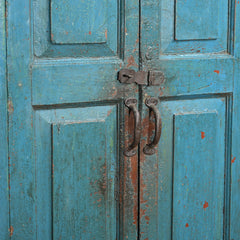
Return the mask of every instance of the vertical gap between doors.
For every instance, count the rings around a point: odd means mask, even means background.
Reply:
[[[141,180],[140,176],[141,172],[141,146],[141,140],[138,147],[138,222],[137,235],[137,239],[140,240],[141,238],[140,233],[140,229],[141,225],[140,222],[141,218],[140,211],[141,206],[140,202],[141,196],[140,197],[141,190],[140,192],[141,184]],[[141,4],[141,0],[139,0],[139,39],[139,61],[138,63],[139,67],[139,71],[143,70],[142,69],[142,62],[141,43],[141,12],[142,8]],[[143,100],[143,91],[141,85],[138,86],[139,90],[139,109],[140,115],[142,118]]]

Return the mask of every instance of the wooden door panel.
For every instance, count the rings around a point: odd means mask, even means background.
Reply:
[[[124,11],[120,16],[120,9],[122,9],[123,5],[122,1],[106,1],[108,0],[86,2],[84,1],[77,1],[33,0],[33,24],[34,46],[34,52],[35,56],[40,57],[56,58],[59,57],[84,57],[117,56],[124,47],[123,43],[120,37],[122,34],[124,21],[124,17],[127,17]],[[136,20],[138,18],[136,14]]]
[[[214,0],[210,2],[206,0],[196,1],[198,0],[189,1],[179,0],[181,1],[167,0],[152,0],[143,2],[142,17],[143,32],[145,32],[142,36],[143,42],[147,42],[152,44],[143,44],[142,48],[146,54],[147,51],[152,51],[154,55],[157,54],[163,56],[173,55],[209,53],[223,53],[228,52],[228,48],[229,10],[228,12],[229,6],[228,1],[223,0],[217,1]],[[148,38],[148,34],[152,34],[152,38]],[[230,10],[230,15],[232,14]]]
[[[63,62],[63,61],[55,63],[51,62],[36,62],[33,67],[32,72],[32,101],[33,105],[46,105],[55,104],[72,103],[98,101],[109,101],[123,98],[129,96],[135,96],[136,92],[138,91],[136,85],[121,85],[117,80],[117,71],[121,65],[118,60],[105,59],[101,60],[88,60],[88,64],[77,60],[74,64],[72,59],[70,63],[67,61]]]
[[[110,2],[106,0],[86,2],[82,1],[67,1],[59,0],[61,1],[51,0],[51,41],[57,44],[86,43],[105,43],[107,39],[108,28],[111,22],[117,24],[116,17],[117,19],[117,1]],[[111,14],[111,18],[107,17],[107,14]],[[117,30],[116,25],[114,30]],[[112,31],[110,31],[110,32],[112,36]]]
[[[225,197],[227,193],[226,188],[229,183],[224,176],[229,174],[229,169],[225,161],[226,157],[230,161],[230,155],[226,156],[226,148],[228,143],[229,137],[226,126],[230,119],[226,119],[227,114],[226,105],[229,98],[222,97],[214,99],[176,99],[166,98],[159,103],[159,108],[162,118],[163,126],[161,139],[155,156],[142,156],[141,163],[141,226],[140,230],[142,240],[148,236],[151,239],[181,239],[184,235],[184,239],[219,239],[223,236],[224,222],[224,210],[229,206],[226,206]],[[149,140],[152,129],[146,120],[144,127],[149,129],[146,140],[142,142],[142,149]],[[149,174],[145,169],[152,169]]]
[[[234,28],[240,25],[236,21],[237,6],[234,1],[180,1],[151,0],[142,2],[141,15],[142,39],[141,43],[142,65],[142,70],[161,70],[165,75],[165,82],[160,86],[143,87],[143,101],[149,97],[158,98],[159,102],[158,106],[163,119],[162,137],[156,154],[151,156],[144,155],[142,150],[146,143],[150,141],[154,131],[154,123],[149,115],[149,109],[143,105],[143,134],[144,140],[141,144],[140,189],[141,196],[140,200],[141,212],[140,229],[141,239],[230,239],[230,229],[238,229],[230,220],[230,200],[231,178],[236,180],[236,176],[231,176],[232,147],[231,143],[237,140],[237,136],[231,140],[232,125],[231,120],[237,112],[232,111],[233,92],[238,80],[236,76],[236,62],[238,62],[238,42],[234,35],[239,31]],[[215,137],[207,139],[206,131]],[[211,198],[210,202],[202,198]],[[211,200],[213,204],[210,210]]]
[[[117,79],[117,72],[124,67],[138,68],[139,60],[139,1],[72,1],[24,0],[20,2],[14,1],[8,4],[8,68],[10,105],[14,111],[9,119],[9,159],[10,187],[9,194],[11,195],[9,212],[11,229],[14,229],[11,239],[55,239],[72,237],[86,239],[136,239],[138,222],[138,199],[137,156],[130,158],[123,156],[124,148],[132,139],[128,134],[133,125],[133,117],[124,106],[125,99],[129,97],[138,98],[138,85],[122,85]],[[77,175],[69,176],[69,171],[81,171],[86,178],[91,175],[92,179],[78,179]],[[55,177],[51,177],[51,162],[55,165]],[[96,159],[96,173],[91,166]],[[85,208],[86,202],[90,203],[89,208]],[[70,190],[76,194],[68,196]],[[82,227],[70,225],[74,222]],[[77,147],[72,149],[74,142]],[[103,165],[106,160],[106,170]],[[66,209],[60,209],[65,204]],[[92,188],[87,188],[93,183]],[[83,229],[88,222],[88,227]],[[58,191],[60,184],[62,188]]]
[[[37,198],[37,235],[39,239],[57,239],[61,238],[68,239],[76,238],[83,239],[108,239],[119,238],[117,230],[119,227],[119,205],[118,201],[119,181],[119,165],[117,131],[117,106],[103,106],[83,108],[73,108],[53,110],[40,110],[36,111],[36,124],[35,128],[36,142],[36,165],[37,176],[36,180]]]

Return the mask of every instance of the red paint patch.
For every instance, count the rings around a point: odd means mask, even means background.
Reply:
[[[215,73],[219,74],[221,72],[218,70],[214,70]]]
[[[187,222],[185,226],[187,229],[189,226],[189,224]]]
[[[236,159],[236,157],[234,157],[231,161],[231,163],[234,163]]]
[[[90,36],[92,34],[90,30],[89,33]]]
[[[201,132],[201,138],[204,139],[205,137],[205,132]]]
[[[203,206],[204,209],[208,208],[209,205],[208,202],[205,201],[204,205]]]

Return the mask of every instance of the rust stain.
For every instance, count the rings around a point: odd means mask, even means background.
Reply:
[[[185,226],[187,229],[189,226],[189,224],[187,222]]]
[[[215,73],[219,74],[221,72],[218,70],[214,70]]]
[[[10,234],[10,238],[11,236],[12,238],[14,230],[13,226],[10,226],[9,230]]]
[[[204,205],[203,206],[204,209],[208,208],[209,205],[208,202],[205,201]]]
[[[93,32],[89,31],[89,35],[93,34],[91,33]]]
[[[231,163],[234,163],[236,159],[236,157],[234,157],[231,161]]]
[[[201,138],[204,139],[205,137],[205,132],[201,132]]]
[[[135,196],[137,196],[138,190],[138,172],[137,159],[136,157],[132,157],[131,160],[131,169],[130,178],[132,182],[133,187]],[[136,204],[134,204],[133,213],[133,224],[136,225],[137,225],[138,221],[138,205]]]
[[[65,32],[67,36],[68,34],[67,30],[66,32]]]
[[[128,61],[127,67],[133,66],[138,67],[138,66],[135,61],[134,57],[132,55],[128,58],[127,62]]]
[[[105,33],[105,37],[107,40],[108,34],[108,30],[106,28]]]
[[[145,218],[148,222],[150,220],[149,216],[145,216]]]
[[[52,32],[51,34],[51,38],[53,41],[54,36]]]

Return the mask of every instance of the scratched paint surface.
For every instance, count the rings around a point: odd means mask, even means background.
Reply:
[[[5,26],[6,22],[5,15],[6,17],[5,6],[5,2],[0,0],[0,130],[0,188],[0,204],[1,208],[0,227],[0,239],[8,239],[9,231],[8,233],[9,225],[9,204],[8,199],[9,195],[8,168],[8,143],[7,138],[8,134],[7,123],[7,85],[6,76],[7,70],[6,72],[7,67],[6,62],[7,64],[6,57],[6,39]]]
[[[24,0],[11,2],[8,6],[8,45],[9,107],[11,114],[9,118],[9,166],[11,194],[9,215],[11,227],[5,229],[12,240],[56,239],[61,236],[65,239],[74,237],[78,239],[137,239],[137,206],[137,160],[123,157],[124,141],[130,141],[124,131],[129,115],[124,106],[124,100],[129,97],[138,97],[138,88],[134,85],[121,85],[117,80],[117,71],[126,66],[137,69],[139,60],[139,27],[139,5],[137,0],[115,1],[72,1]],[[56,168],[55,176],[51,177],[52,159]],[[56,121],[61,123],[59,133]],[[61,121],[56,118],[61,115]]]
[[[105,107],[105,119],[95,119],[96,122],[88,122],[84,123],[84,119],[79,119],[79,123],[71,123],[62,125],[54,124],[52,128],[53,154],[53,203],[52,208],[53,216],[53,233],[54,239],[64,238],[65,239],[113,239],[117,237],[117,215],[118,210],[115,198],[115,193],[117,185],[115,181],[117,174],[117,142],[116,135],[117,131],[116,116],[116,107]],[[98,112],[98,109],[91,110]],[[107,115],[109,111],[109,118]]]
[[[141,161],[141,186],[140,190],[141,216],[140,230],[142,239],[149,237],[149,239],[214,239],[214,236],[218,236],[220,240],[223,235],[223,215],[225,194],[224,175],[226,171],[225,164],[226,124],[225,120],[226,112],[226,101],[223,96],[222,98],[190,99],[174,100],[170,98],[160,102],[158,107],[162,116],[163,126],[161,139],[157,150],[157,154],[152,156],[142,156]],[[143,142],[143,146],[149,141],[148,137],[154,133],[154,127],[151,127],[146,120],[145,127],[151,129],[145,135],[146,137]]]
[[[173,216],[172,222],[173,239],[180,239],[182,236],[185,239],[221,239],[223,234],[223,219],[224,197],[224,134],[225,130],[224,111],[224,106],[219,112],[201,113],[177,115],[174,116],[174,147],[173,180],[173,194],[172,192],[173,204],[172,208]]]
[[[73,0],[57,0],[51,0],[51,38],[54,43],[101,43],[106,42],[107,38],[107,32],[108,30],[107,25],[108,15],[107,17],[108,1],[106,0],[83,1]],[[112,8],[111,22],[116,24],[117,22],[115,18],[117,17],[117,1],[114,1],[116,9]]]
[[[176,12],[175,39],[178,40],[211,39],[216,39],[218,36],[218,15],[219,1],[215,0],[208,1],[208,0],[189,1],[181,0],[177,0],[176,3]]]
[[[145,156],[141,150],[140,182],[140,233],[141,239],[181,239],[183,235],[188,239],[214,239],[213,233],[220,239],[239,239],[239,225],[236,220],[239,215],[239,170],[238,157],[239,151],[237,147],[239,114],[238,104],[239,62],[239,22],[237,17],[239,13],[239,1],[218,1],[214,6],[204,1],[166,1],[152,0],[150,1],[142,1],[141,45],[142,65],[143,70],[153,69],[160,70],[165,73],[165,82],[159,87],[143,87],[143,99],[150,97],[159,97],[159,109],[163,118],[163,131],[158,150],[155,156]],[[173,123],[173,115],[178,113],[177,108],[181,108],[184,117],[178,114],[176,121],[187,121],[188,114],[203,113],[209,116],[210,121],[205,123],[197,121],[197,117],[193,116],[193,124],[184,124],[177,130]],[[149,131],[143,131],[142,149],[154,133],[150,122],[148,109],[143,105],[142,117],[144,121],[144,127]],[[201,146],[202,141],[209,141],[207,132],[216,133],[205,152],[198,153],[198,148],[188,151],[187,146],[192,144]],[[188,162],[188,169],[191,169],[191,180],[185,179],[183,162],[187,161],[186,156],[193,156],[196,162]],[[208,131],[201,130],[198,135],[192,136],[191,130],[197,129],[198,125],[207,127]],[[205,3],[213,9],[211,13],[201,14]],[[183,133],[178,135],[182,142],[174,141],[174,129]],[[198,27],[208,18],[208,27],[203,31]],[[212,174],[205,179],[205,167],[212,168]],[[204,3],[199,10],[190,8],[200,2]],[[182,30],[180,40],[176,39],[177,28]],[[210,201],[214,201],[220,197],[212,211]],[[206,163],[202,169],[196,169],[201,161]],[[211,182],[205,190],[206,182],[211,176]],[[217,113],[215,120],[210,117],[213,112]],[[216,135],[219,130],[222,136],[217,140]],[[202,199],[207,194],[213,200]],[[173,164],[172,159],[177,160],[180,165]],[[225,98],[222,103],[217,94]],[[190,142],[187,137],[186,133],[193,138]],[[211,27],[212,21],[216,21],[216,26]],[[175,18],[183,16],[183,21]],[[183,22],[190,17],[192,21]],[[188,183],[192,188],[187,191]],[[205,160],[211,155],[211,161]],[[186,208],[177,208],[183,204]],[[185,9],[190,10],[189,16]],[[224,125],[215,124],[216,121]],[[209,227],[206,223],[211,225],[211,231]],[[219,182],[214,182],[216,177]],[[200,227],[198,223],[204,223]],[[214,185],[211,190],[207,189]],[[195,25],[194,21],[199,21]],[[208,34],[211,39],[207,39]],[[217,146],[221,142],[221,147]],[[200,231],[204,229],[205,233]]]
[[[39,180],[43,184],[51,184],[51,167],[42,161],[36,165],[36,153],[40,152],[47,159],[51,159],[51,137],[47,138],[44,144],[37,145],[36,137],[47,136],[51,133],[48,121],[41,121],[41,128],[37,127],[39,122],[33,116],[41,110],[48,116],[49,109],[66,111],[69,107],[87,109],[91,106],[102,105],[107,108],[108,103],[116,104],[118,113],[117,121],[118,125],[120,174],[119,195],[120,212],[119,217],[119,239],[137,239],[139,218],[139,238],[146,240],[171,239],[171,217],[172,189],[170,184],[172,180],[172,156],[173,118],[166,118],[169,125],[163,127],[163,135],[156,155],[149,157],[141,155],[140,175],[138,179],[137,157],[131,158],[124,158],[121,152],[129,141],[128,128],[132,126],[128,121],[129,113],[123,110],[123,100],[128,97],[138,96],[137,87],[133,85],[123,86],[116,81],[117,71],[124,67],[137,69],[142,66],[142,70],[160,70],[164,72],[166,79],[163,85],[143,89],[143,95],[138,99],[143,99],[148,96],[158,97],[162,100],[173,100],[184,105],[181,101],[186,98],[190,101],[188,112],[197,113],[192,100],[198,100],[199,112],[205,112],[204,106],[209,110],[218,109],[217,121],[225,118],[226,131],[225,136],[225,163],[224,216],[224,226],[220,226],[217,231],[223,229],[225,239],[238,239],[240,235],[239,230],[240,201],[239,128],[240,113],[239,108],[239,48],[240,44],[239,17],[239,1],[218,0],[217,9],[212,10],[218,15],[217,39],[186,40],[179,41],[175,39],[175,21],[177,14],[175,1],[146,0],[141,2],[141,39],[139,39],[139,2],[134,0],[118,1],[118,8],[112,7],[117,1],[108,1],[107,12],[101,15],[108,20],[106,32],[92,27],[97,31],[82,30],[86,33],[88,44],[82,44],[77,30],[70,39],[66,30],[55,22],[56,31],[66,33],[58,38],[63,44],[51,35],[51,16],[57,15],[55,9],[50,9],[49,0],[21,0],[6,3],[8,71],[9,145],[9,160],[3,155],[5,161],[1,162],[1,174],[9,167],[9,177],[0,179],[1,183],[6,186],[1,193],[0,201],[6,208],[5,215],[9,216],[9,221],[5,217],[0,227],[4,229],[0,234],[5,234],[3,239],[30,239],[51,239],[51,223],[45,220],[52,214],[46,211],[51,205],[51,191],[45,192],[42,184],[34,185]],[[143,105],[143,134],[140,151],[154,132],[153,124],[149,124],[149,111]],[[208,140],[208,132],[215,132],[209,124],[207,129],[202,130],[192,144]],[[202,199],[199,210],[203,210],[202,218],[212,210],[211,201]],[[1,104],[1,126],[6,126],[6,106]],[[79,125],[68,126],[62,119],[63,127],[70,127],[63,133],[72,132],[76,126],[76,132],[81,131]],[[175,104],[172,110],[166,109],[160,104],[161,112],[165,117],[179,107]],[[192,222],[183,223],[184,234],[191,234]],[[37,219],[36,212],[39,207],[48,213]],[[140,209],[138,209],[138,180],[140,184]],[[6,200],[7,188],[9,191],[9,212]],[[4,39],[4,20],[0,36]],[[1,1],[0,9],[2,14],[5,1]],[[40,204],[44,198],[48,196],[46,205]],[[86,9],[85,13],[90,18],[91,9]],[[139,61],[139,41],[141,45],[141,57]],[[107,43],[99,43],[102,37],[106,39]],[[3,94],[1,99],[6,99],[3,83]],[[201,98],[205,99],[210,105],[201,102]],[[183,38],[190,36],[182,31]],[[39,199],[39,189],[44,193]],[[181,170],[175,180],[182,176]],[[233,112],[230,106],[233,99]],[[73,1],[76,6],[81,2]],[[127,130],[124,136],[124,124]],[[109,14],[117,12],[118,16]],[[1,51],[1,57],[6,58]],[[230,179],[232,184],[230,194]],[[78,208],[72,208],[76,213]],[[46,234],[43,229],[49,229]],[[222,117],[223,111],[227,116]],[[208,218],[209,224],[213,219]],[[186,108],[181,111],[187,113]],[[158,195],[160,191],[165,194]],[[69,11],[65,16],[70,16]],[[200,19],[202,14],[197,14]],[[224,100],[220,100],[219,94]],[[167,157],[161,157],[164,153]],[[203,36],[203,31],[199,38]]]

